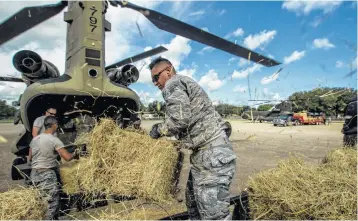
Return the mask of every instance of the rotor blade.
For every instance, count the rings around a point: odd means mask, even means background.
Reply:
[[[5,81],[16,82],[20,82],[24,83],[23,79],[19,78],[10,77],[6,77],[0,76],[0,81]]]
[[[159,46],[159,47],[149,50],[140,54],[138,54],[132,57],[130,57],[105,67],[105,70],[109,69],[114,68],[120,67],[126,64],[133,63],[140,60],[147,58],[160,53],[167,51],[168,49],[162,46]]]
[[[280,64],[280,63],[274,60],[259,54],[255,52],[226,40],[217,36],[202,30],[193,26],[170,17],[155,11],[141,7],[131,3],[124,1],[114,1],[122,7],[130,8],[137,11],[141,13],[145,16],[158,28],[169,32],[201,43],[227,52],[232,54],[243,58],[269,67],[274,66]]]
[[[0,24],[0,46],[6,42],[11,39],[28,30],[46,20],[52,17],[60,12],[67,6],[67,2],[63,1],[56,4],[38,6],[26,7],[22,9]]]

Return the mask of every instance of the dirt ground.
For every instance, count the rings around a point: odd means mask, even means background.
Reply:
[[[342,142],[342,135],[340,131],[342,127],[342,123],[334,123],[330,126],[322,125],[310,125],[286,127],[275,127],[271,124],[267,123],[251,123],[247,121],[235,120],[230,120],[233,130],[230,140],[233,142],[235,151],[238,157],[236,174],[230,190],[232,195],[240,193],[246,186],[249,177],[262,170],[275,167],[280,160],[287,159],[291,154],[295,154],[304,158],[307,162],[318,163],[330,150],[341,146]],[[11,151],[11,144],[24,126],[20,125],[15,126],[10,123],[2,123],[0,126],[0,135],[7,139],[6,143],[0,142],[0,192],[6,191],[10,187],[24,182],[22,181],[12,181],[10,174],[11,164],[15,157]],[[183,174],[179,186],[183,189],[185,188],[187,172],[189,167],[188,160],[190,153],[189,151],[184,151],[186,156],[184,161]],[[152,125],[158,121],[143,121],[142,127],[149,131]]]
[[[331,125],[309,125],[282,127],[276,127],[269,123],[252,123],[248,121],[240,120],[229,120],[232,126],[232,133],[230,137],[237,156],[237,162],[236,173],[230,189],[231,196],[238,194],[247,187],[247,182],[250,176],[263,170],[275,167],[279,161],[286,159],[293,155],[302,157],[306,162],[313,163],[319,163],[326,154],[332,149],[341,147],[343,136],[340,131],[343,123],[334,123]],[[185,169],[179,185],[183,190],[185,187],[187,174]],[[143,128],[150,130],[151,125],[155,123],[154,121],[147,121],[142,124]],[[190,152],[186,150],[185,164],[184,168],[189,168],[188,161]]]

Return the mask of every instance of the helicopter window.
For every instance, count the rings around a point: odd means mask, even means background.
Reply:
[[[95,58],[99,59],[100,57],[100,52],[99,50],[95,50],[86,48],[85,55],[86,57]]]
[[[96,77],[98,74],[97,70],[93,69],[90,69],[89,72],[89,76],[94,77]]]
[[[100,60],[98,60],[86,58],[86,63],[88,63],[88,65],[96,66],[100,67]]]

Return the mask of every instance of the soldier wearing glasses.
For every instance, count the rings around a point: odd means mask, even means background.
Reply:
[[[51,107],[46,110],[45,115],[39,117],[35,119],[33,126],[32,132],[32,136],[35,137],[40,134],[44,132],[45,130],[44,123],[44,119],[48,116],[56,116],[57,112],[57,110],[55,108]],[[57,136],[57,133],[55,133],[54,136]]]
[[[164,123],[154,124],[149,135],[155,139],[164,136],[174,136],[185,145],[183,146],[193,151],[190,157],[191,167],[186,192],[186,203],[191,221],[202,219],[209,220],[214,219],[227,220],[231,219],[229,208],[230,204],[229,200],[229,188],[236,169],[236,157],[231,144],[224,130],[224,123],[221,117],[215,110],[210,99],[206,93],[195,81],[188,77],[176,74],[176,71],[169,60],[162,58],[158,58],[149,65],[151,71],[153,82],[161,91],[166,104],[166,112],[167,118]]]

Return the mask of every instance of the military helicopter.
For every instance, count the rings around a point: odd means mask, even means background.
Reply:
[[[295,105],[294,101],[290,100],[248,100],[251,101],[260,101],[263,103],[259,103],[255,105],[266,104],[275,101],[280,101],[280,103],[273,105],[273,106],[270,110],[266,111],[246,111],[242,114],[242,118],[247,119],[258,121],[261,123],[264,121],[272,121],[274,118],[279,116],[283,114],[289,114],[293,112],[292,106],[292,102]]]

